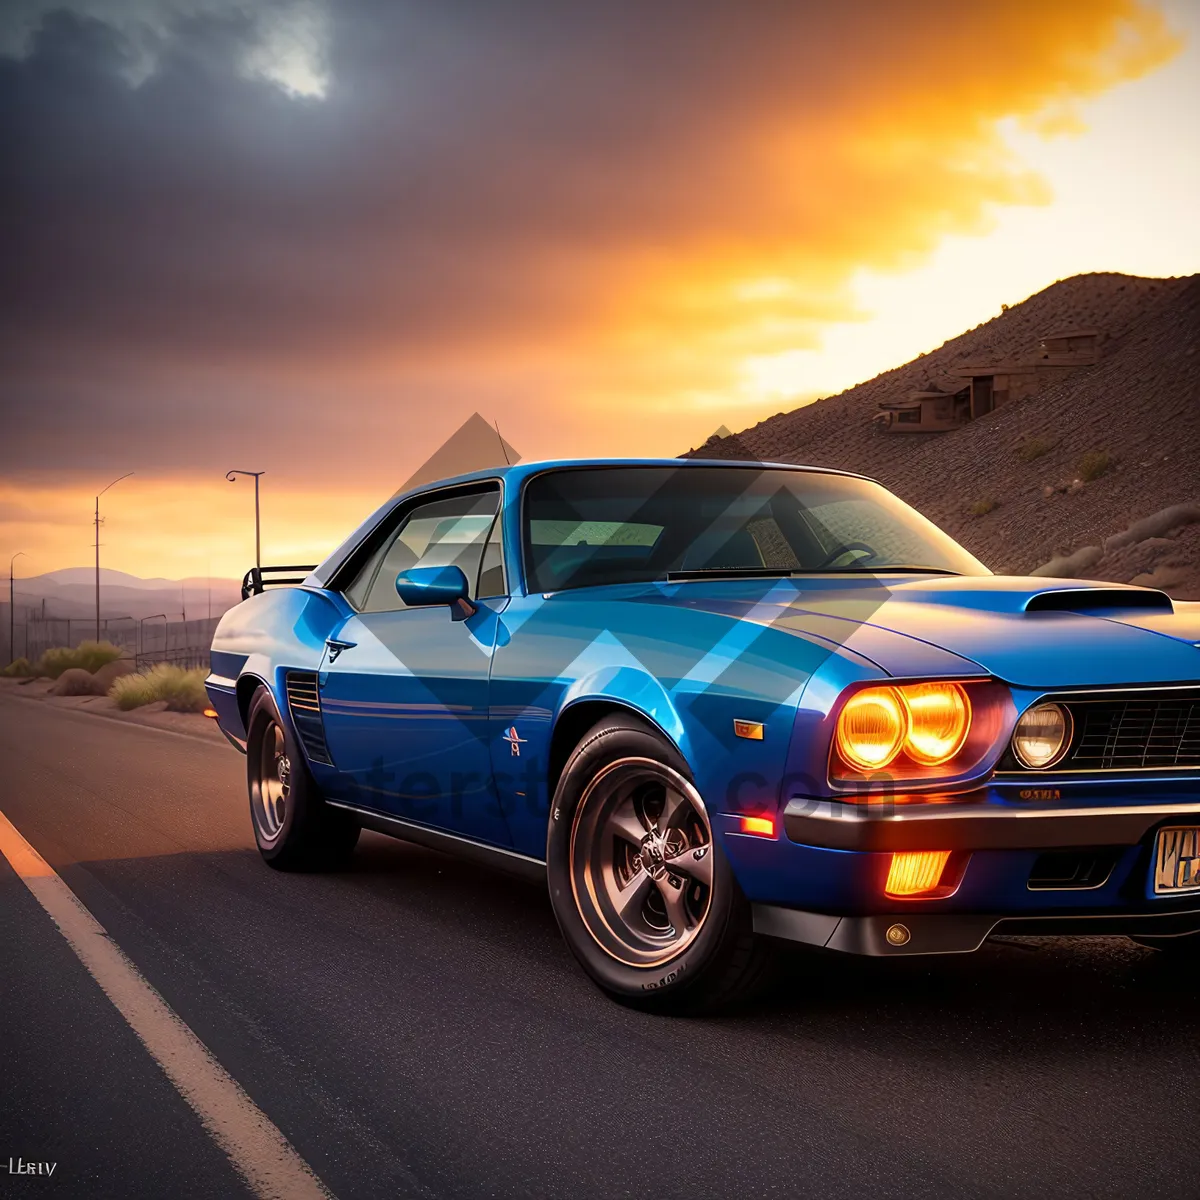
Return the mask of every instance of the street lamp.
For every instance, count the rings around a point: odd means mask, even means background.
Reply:
[[[255,482],[255,517],[256,539],[256,567],[261,568],[260,512],[259,501],[259,482],[261,475],[265,474],[265,471],[256,471],[231,470],[227,472],[226,478],[231,482],[236,482],[235,477],[241,475],[253,477]]]
[[[15,604],[14,577],[15,557],[26,556],[24,552],[17,552],[10,560],[10,664],[15,661],[15,626],[14,622]]]
[[[100,522],[99,507],[99,497],[117,483],[131,476],[135,472],[129,472],[114,480],[96,495],[94,520],[95,524],[95,641],[100,641],[100,583],[99,526]]]

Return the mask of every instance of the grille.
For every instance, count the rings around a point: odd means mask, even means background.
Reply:
[[[306,753],[311,761],[332,765],[325,738],[321,713],[316,674],[311,672],[289,672],[286,676],[286,688],[289,707],[294,727]]]
[[[1200,766],[1200,694],[1158,697],[1142,695],[1093,701],[1066,701],[1075,722],[1075,733],[1071,749],[1063,764],[1066,769],[1089,770],[1152,769]]]

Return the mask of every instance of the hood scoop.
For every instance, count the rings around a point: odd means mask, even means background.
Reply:
[[[1080,613],[1111,611],[1148,610],[1174,613],[1171,597],[1157,589],[1103,587],[1098,588],[1068,588],[1037,592],[1029,598],[1024,607],[1025,612],[1045,612],[1050,611]]]

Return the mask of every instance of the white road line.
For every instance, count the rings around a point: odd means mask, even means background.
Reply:
[[[280,1132],[142,975],[70,889],[0,811],[0,851],[53,920],[77,955],[249,1186],[263,1200],[332,1200],[331,1194]]]

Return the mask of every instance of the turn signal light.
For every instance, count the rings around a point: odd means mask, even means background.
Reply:
[[[935,890],[939,886],[943,873],[951,855],[951,851],[907,851],[893,853],[885,889],[887,896],[912,896]]]
[[[217,711],[210,707],[208,707],[203,710],[203,716],[212,719],[217,719],[219,715]]]
[[[770,838],[775,836],[774,820],[770,817],[752,816],[742,816],[740,820],[740,833]]]
[[[844,764],[861,771],[872,771],[884,769],[902,753],[919,766],[939,766],[952,760],[965,744],[970,730],[972,710],[966,690],[954,681],[879,687],[869,687],[856,692],[848,699],[839,716],[835,736],[836,749]]]

